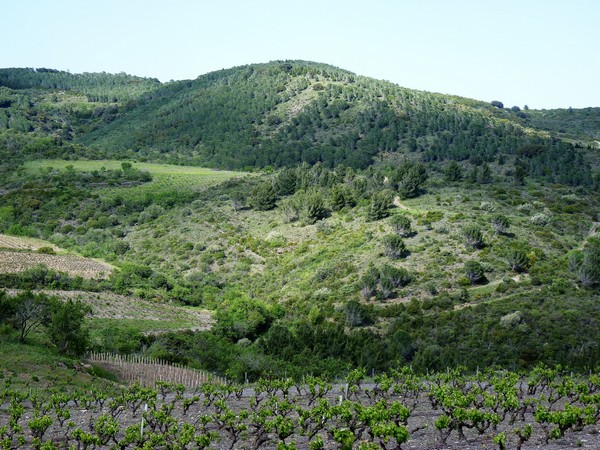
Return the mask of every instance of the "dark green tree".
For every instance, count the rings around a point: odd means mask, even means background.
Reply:
[[[275,191],[277,195],[290,195],[294,193],[297,189],[298,179],[295,169],[289,168],[285,168],[278,173],[275,179]]]
[[[483,184],[487,184],[492,182],[492,172],[490,167],[489,164],[485,163],[481,166],[481,170],[478,175],[478,179],[479,183]]]
[[[584,286],[600,286],[600,239],[593,237],[589,239],[587,244],[583,251],[583,256],[581,265],[578,271],[578,275],[581,282]]]
[[[262,182],[255,187],[252,191],[250,195],[250,203],[253,208],[259,211],[267,211],[272,209],[276,206],[277,196],[271,182]]]
[[[332,211],[338,211],[345,207],[346,204],[345,199],[344,190],[341,185],[337,185],[332,188],[330,195],[330,203]]]
[[[389,215],[389,209],[392,205],[392,195],[387,191],[380,191],[372,195],[371,199],[371,203],[368,208],[367,213],[367,219],[371,221],[381,220]]]
[[[324,198],[320,191],[316,188],[312,188],[303,193],[302,198],[302,204],[301,217],[308,223],[312,224],[319,220],[320,220],[328,216],[328,212],[325,206]]]
[[[529,171],[527,162],[523,159],[520,158],[515,161],[514,167],[513,178],[515,184],[519,185],[523,185],[526,177]]]
[[[454,160],[451,160],[446,167],[444,171],[446,181],[451,181],[453,182],[462,180],[463,176],[462,169],[460,165]]]
[[[89,334],[87,329],[84,325],[85,316],[91,313],[91,308],[82,301],[69,299],[65,302],[57,301],[53,302],[51,309],[51,317],[47,327],[50,338],[53,343],[61,354],[65,354],[80,355],[84,353],[87,347],[89,339]]]
[[[398,169],[397,174],[398,181],[397,182],[397,188],[399,195],[403,198],[413,198],[419,196],[423,190],[423,186],[428,179],[428,175],[425,166],[421,164],[406,163]]]

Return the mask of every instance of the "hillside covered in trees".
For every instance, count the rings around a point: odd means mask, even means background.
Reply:
[[[409,364],[418,373],[455,367],[499,366],[516,370],[542,363],[587,371],[600,363],[600,309],[599,170],[595,110],[538,111],[407,89],[318,63],[287,61],[243,66],[202,75],[198,79],[165,83],[123,74],[72,74],[49,69],[0,69],[0,235],[46,241],[34,251],[0,245],[0,252],[32,261],[57,247],[78,257],[102,259],[114,269],[102,278],[77,277],[43,265],[0,272],[1,345],[33,345],[74,356],[88,350],[142,354],[205,369],[239,379],[254,379],[268,372],[299,378],[308,374],[343,375],[356,366],[378,371]],[[20,335],[19,311],[44,303],[34,311],[61,311],[54,296],[68,300],[69,310],[88,320],[77,337],[80,347],[61,347],[48,317],[29,336]],[[173,318],[166,329],[154,318],[141,314],[105,313],[106,305],[117,300],[127,305],[163,305],[186,312],[186,320]],[[189,317],[211,317],[195,327]],[[96,312],[78,307],[77,296]]]

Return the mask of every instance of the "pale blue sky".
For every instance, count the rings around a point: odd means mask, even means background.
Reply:
[[[299,1],[271,0],[197,0],[0,0],[3,19],[0,67],[48,67],[74,72],[125,72],[136,75],[155,77],[163,81],[193,78],[213,70],[280,59],[302,59],[328,63],[358,74],[391,81],[405,87],[459,95],[487,101],[500,100],[507,106],[528,104],[532,108],[600,106],[600,0],[372,0],[368,1],[308,0]]]

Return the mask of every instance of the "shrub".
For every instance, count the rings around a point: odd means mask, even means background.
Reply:
[[[400,258],[405,255],[407,250],[403,238],[397,235],[393,234],[384,236],[383,243],[386,255],[392,259],[396,259]]]
[[[361,295],[366,299],[371,298],[375,294],[377,287],[379,279],[379,272],[374,266],[370,266],[360,280],[359,283]]]
[[[583,256],[578,273],[579,279],[584,286],[600,286],[600,239],[596,238],[590,238],[588,243],[583,252]]]
[[[498,214],[493,217],[492,218],[491,222],[495,230],[496,235],[497,234],[502,234],[506,232],[510,224],[510,223],[507,217],[503,215]]]
[[[485,277],[483,268],[479,262],[475,261],[469,261],[465,263],[464,267],[467,278],[472,285],[484,279]]]
[[[465,244],[471,247],[476,248],[480,248],[484,246],[483,240],[483,236],[481,231],[478,226],[470,225],[472,226],[467,226],[463,229],[462,233],[464,240]]]
[[[523,249],[519,248],[514,248],[509,251],[508,257],[508,261],[509,265],[513,271],[517,272],[521,272],[529,268],[530,264],[530,260],[527,254]]]
[[[530,218],[531,223],[538,226],[544,226],[548,224],[550,220],[550,219],[546,214],[542,213],[537,213],[539,214],[536,214]]]
[[[49,254],[55,254],[55,251],[53,247],[45,246],[41,247],[36,250],[36,253]]]
[[[404,215],[395,215],[390,218],[390,224],[395,233],[403,237],[409,236],[411,232],[411,222],[409,218]]]
[[[267,211],[274,208],[276,204],[277,197],[272,185],[270,182],[263,182],[255,187],[252,191],[250,197],[250,203],[253,208],[260,211]]]

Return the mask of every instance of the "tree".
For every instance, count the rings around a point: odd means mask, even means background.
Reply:
[[[528,166],[526,160],[520,159],[515,160],[513,177],[515,184],[520,185],[524,184],[525,177],[528,175]]]
[[[463,178],[462,169],[455,160],[451,160],[444,170],[445,176],[446,181],[459,181]]]
[[[12,304],[11,309],[13,313],[12,318],[8,320],[19,333],[19,342],[24,343],[28,335],[42,325],[46,324],[49,319],[49,304],[50,298],[43,294],[35,294],[30,291],[25,291],[8,300]]]
[[[428,180],[428,175],[425,166],[422,164],[415,164],[406,162],[397,171],[398,182],[397,180],[397,190],[401,197],[406,198],[413,198],[418,196],[422,191],[422,186]]]
[[[330,203],[332,211],[338,211],[345,207],[346,203],[345,199],[344,190],[341,185],[335,185],[332,189],[330,195]]]
[[[371,199],[371,203],[368,208],[367,215],[368,220],[373,221],[379,220],[388,216],[390,211],[388,211],[392,204],[392,197],[388,191],[380,191],[372,195]]]
[[[328,216],[328,212],[325,206],[325,202],[322,194],[315,188],[311,188],[302,194],[302,204],[301,217],[307,222],[312,224]]]
[[[250,203],[253,208],[260,211],[266,211],[274,208],[276,204],[277,197],[274,189],[271,182],[264,182],[257,185],[252,191],[250,197]]]
[[[478,181],[482,184],[487,184],[491,182],[492,180],[492,173],[489,164],[485,163],[484,163],[478,176]]]
[[[404,215],[393,215],[389,221],[391,226],[395,233],[403,237],[408,237],[411,233],[411,222],[409,218]]]
[[[464,267],[466,275],[472,285],[484,279],[485,277],[483,268],[479,262],[475,261],[469,261],[465,263]]]
[[[277,174],[275,181],[275,190],[278,195],[291,195],[296,191],[297,187],[297,178],[296,170],[289,168],[285,168]]]
[[[502,102],[495,100],[494,100],[490,102],[491,107],[492,106],[500,109],[504,108],[504,106]]]
[[[499,214],[492,217],[491,222],[495,230],[495,233],[499,235],[500,234],[504,234],[507,230],[510,224],[510,223],[507,217]]]
[[[57,346],[59,353],[66,354],[80,355],[86,351],[89,338],[88,330],[84,326],[84,318],[92,311],[89,306],[78,300],[74,301],[70,299],[65,302],[56,301],[52,304],[50,321],[47,327],[50,338],[53,344]]]
[[[578,275],[581,282],[584,286],[600,286],[600,239],[596,238],[590,238],[583,252],[583,256],[580,267],[578,271]]]
[[[384,236],[383,241],[384,248],[387,255],[388,256],[393,259],[397,259],[405,255],[407,250],[404,241],[401,236],[394,234]]]

